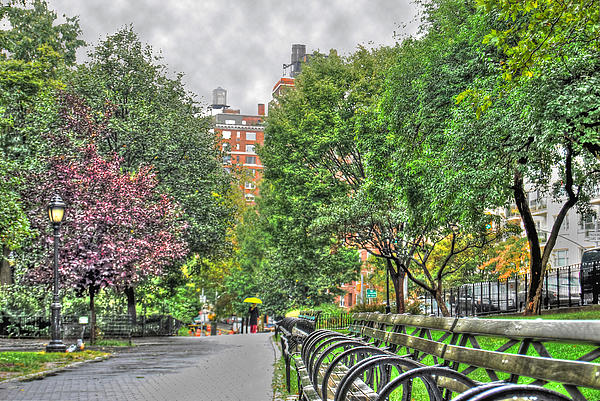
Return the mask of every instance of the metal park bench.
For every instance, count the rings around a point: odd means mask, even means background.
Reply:
[[[446,400],[462,401],[487,400],[555,400],[594,401],[600,399],[600,363],[593,362],[600,357],[600,321],[489,320],[466,318],[445,318],[408,315],[383,315],[376,313],[355,314],[347,335],[327,330],[316,330],[304,337],[300,346],[300,352],[291,355],[297,370],[301,398],[305,400]],[[561,353],[562,359],[552,357],[550,351]],[[560,390],[569,395],[560,394],[556,390]]]
[[[286,375],[286,382],[288,393],[290,390],[290,376],[291,360],[298,351],[298,347],[310,333],[314,332],[315,326],[315,319],[308,319],[301,315],[298,317],[286,317],[275,323],[276,327],[276,334],[280,334],[281,348],[285,363]]]

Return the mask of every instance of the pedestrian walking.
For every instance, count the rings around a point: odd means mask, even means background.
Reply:
[[[259,314],[259,309],[258,309],[256,304],[254,302],[250,307],[248,312],[249,314],[249,319],[250,329],[251,333],[257,333],[258,318]]]

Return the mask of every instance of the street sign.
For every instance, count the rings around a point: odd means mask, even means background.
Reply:
[[[376,298],[377,294],[377,291],[374,289],[367,289],[366,292],[366,298]]]

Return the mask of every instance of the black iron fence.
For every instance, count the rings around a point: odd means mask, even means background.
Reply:
[[[528,296],[530,277],[526,275],[515,275],[509,278],[490,281],[475,282],[444,290],[442,296],[446,308],[451,316],[472,316],[501,313],[513,313],[520,312],[525,309]],[[548,309],[566,307],[572,307],[599,303],[600,293],[600,261],[582,265],[578,264],[548,270],[545,274],[543,280],[543,287],[541,296],[542,308]],[[431,294],[422,292],[419,298],[421,312],[426,314],[442,316],[441,308],[437,301]]]
[[[138,316],[134,324],[129,315],[101,315],[96,317],[96,324],[99,336],[106,338],[119,338],[153,336],[167,336],[177,334],[178,330],[186,324],[169,315],[161,315],[156,314]],[[3,311],[0,315],[0,336],[24,338],[49,337],[50,333],[50,316],[13,315]],[[61,315],[61,330],[63,338],[85,338],[89,338],[90,332],[89,324],[80,324],[79,315]]]
[[[318,317],[316,322],[315,329],[327,329],[331,330],[344,329],[348,327],[352,321],[352,317],[350,313],[321,313]]]

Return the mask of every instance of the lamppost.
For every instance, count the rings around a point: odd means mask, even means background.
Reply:
[[[66,347],[60,338],[60,313],[61,307],[59,295],[58,264],[58,252],[59,228],[64,216],[65,204],[58,194],[55,194],[50,202],[48,206],[48,215],[53,226],[54,236],[54,259],[53,274],[54,278],[53,301],[51,305],[51,309],[52,319],[51,324],[52,338],[46,348],[46,352],[66,352]]]

